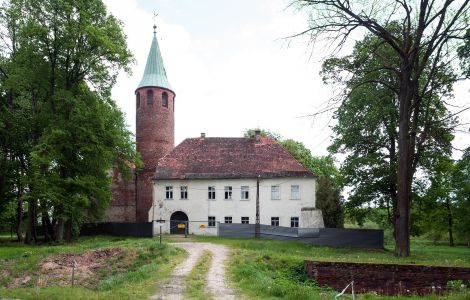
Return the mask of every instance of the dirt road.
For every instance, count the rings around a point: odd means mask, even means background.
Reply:
[[[205,249],[211,252],[213,256],[206,281],[206,288],[208,292],[214,296],[214,299],[220,299],[229,300],[236,299],[234,291],[230,288],[225,271],[226,263],[229,254],[229,250],[226,246],[209,243],[194,243],[188,242],[186,243],[174,243],[175,246],[185,249],[188,253],[188,257],[178,266],[174,270],[170,279],[163,284],[160,289],[159,294],[155,295],[150,298],[154,300],[159,299],[165,299],[172,300],[185,299],[184,294],[186,278],[194,267]]]

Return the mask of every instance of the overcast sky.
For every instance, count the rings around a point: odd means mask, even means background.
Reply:
[[[128,45],[137,60],[131,76],[121,74],[113,91],[113,97],[126,114],[126,119],[131,131],[135,133],[135,105],[134,92],[142,77],[153,34],[153,10],[157,11],[157,34],[168,78],[176,94],[175,119],[175,141],[178,145],[185,137],[198,137],[202,131],[209,137],[240,137],[245,129],[259,127],[277,132],[285,138],[292,138],[302,142],[316,155],[325,155],[331,132],[329,128],[331,114],[315,119],[302,116],[313,113],[333,95],[329,88],[323,84],[318,73],[325,54],[324,49],[318,49],[312,53],[305,39],[295,39],[289,45],[283,37],[297,33],[307,27],[306,16],[285,9],[289,1],[283,0],[153,0],[129,0],[121,1],[105,0],[110,12],[123,22],[125,32],[128,38]],[[469,85],[467,81],[457,88],[455,105],[469,105]],[[459,134],[455,145],[462,148],[469,145],[469,134]],[[462,116],[468,122],[470,113]]]

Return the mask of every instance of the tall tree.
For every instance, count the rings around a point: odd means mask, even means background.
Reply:
[[[426,101],[436,88],[440,88],[440,80],[436,81],[437,71],[451,65],[456,58],[454,45],[464,38],[469,25],[468,12],[470,5],[468,0],[462,1],[445,0],[439,2],[424,0],[410,2],[394,0],[376,2],[332,0],[297,0],[292,3],[303,9],[309,10],[311,14],[309,28],[300,34],[309,34],[313,42],[326,37],[333,43],[336,49],[341,48],[352,32],[358,29],[366,30],[392,49],[398,57],[398,67],[384,60],[380,68],[394,73],[398,81],[398,87],[389,89],[397,96],[398,112],[397,209],[395,216],[395,254],[399,256],[410,256],[410,208],[413,180],[416,170],[416,166],[422,154],[426,142],[431,134],[430,127],[426,125],[419,131],[419,125],[429,113]],[[377,82],[387,85],[378,78]],[[449,78],[450,84],[453,79]]]
[[[100,220],[111,197],[109,171],[115,163],[125,170],[128,162],[139,162],[131,134],[125,126],[123,116],[110,97],[112,87],[120,70],[128,71],[133,58],[126,45],[126,38],[121,29],[121,23],[108,13],[100,0],[80,0],[71,2],[60,0],[12,0],[4,2],[2,9],[2,29],[4,33],[2,58],[0,62],[2,99],[2,126],[12,137],[17,136],[23,147],[18,146],[13,138],[5,139],[6,158],[11,162],[17,162],[16,185],[9,185],[9,191],[18,191],[18,220],[19,228],[22,218],[22,201],[28,201],[26,243],[36,239],[36,225],[40,215],[46,234],[61,240],[64,234],[70,238],[73,229],[78,227],[82,222]]]
[[[351,189],[346,205],[350,216],[361,222],[364,215],[363,205],[383,208],[387,213],[388,223],[393,226],[397,212],[397,192],[398,134],[399,112],[397,97],[392,90],[398,87],[399,82],[394,73],[381,68],[385,61],[390,65],[398,61],[398,57],[391,48],[372,35],[368,35],[363,40],[356,43],[352,55],[338,58],[334,57],[325,61],[321,72],[325,83],[338,86],[345,91],[338,96],[342,103],[337,109],[334,115],[337,122],[333,127],[333,140],[329,148],[331,152],[346,155],[341,168],[345,182]],[[436,90],[425,99],[427,109],[430,113],[419,121],[417,131],[421,132],[425,126],[429,126],[430,136],[423,146],[422,153],[414,168],[431,170],[441,156],[450,156],[451,152],[452,130],[455,124],[453,118],[445,118],[450,114],[436,96],[451,92],[451,86],[444,84],[440,90]],[[452,74],[448,69],[439,70],[441,81],[445,82]]]

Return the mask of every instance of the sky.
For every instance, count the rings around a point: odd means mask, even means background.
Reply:
[[[153,11],[157,12],[157,35],[168,78],[176,94],[175,111],[175,145],[189,137],[198,137],[203,132],[209,137],[241,137],[244,130],[256,127],[270,130],[303,143],[311,150],[313,155],[326,155],[333,121],[330,113],[313,119],[307,115],[314,113],[334,94],[330,87],[324,85],[319,74],[321,63],[328,53],[324,48],[311,49],[306,38],[284,39],[307,28],[307,15],[286,8],[290,2],[286,0],[127,0],[122,1],[104,0],[110,13],[122,21],[129,47],[137,61],[132,67],[132,75],[120,74],[113,90],[113,97],[126,115],[126,121],[131,131],[135,133],[135,90],[142,77],[153,34]],[[470,85],[467,81],[457,86],[453,104],[460,106],[470,105],[469,96]],[[458,148],[469,146],[469,133],[457,134],[454,144]],[[460,116],[466,121],[470,121],[470,112]]]

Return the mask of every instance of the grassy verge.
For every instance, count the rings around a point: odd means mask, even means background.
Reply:
[[[190,273],[187,278],[186,285],[185,296],[191,299],[196,299],[200,300],[209,299],[213,299],[212,295],[206,291],[206,280],[208,272],[212,259],[212,252],[205,250],[198,261],[196,265]]]
[[[258,240],[225,239],[206,237],[198,237],[197,240],[225,244],[232,248],[232,256],[229,265],[229,275],[236,288],[252,299],[333,299],[337,293],[330,289],[316,286],[314,282],[307,279],[304,270],[304,259],[324,261],[413,264],[470,267],[470,250],[463,247],[452,248],[444,246],[437,246],[430,242],[418,240],[413,241],[412,257],[404,258],[395,257],[390,249],[383,251],[373,251],[349,248],[316,247],[294,242]],[[468,289],[459,291],[438,299],[470,299],[470,293]],[[358,299],[401,299],[396,297],[381,297],[370,294],[359,295]],[[402,299],[424,299],[419,297],[406,297]],[[429,296],[425,299],[437,299],[437,296]]]
[[[184,252],[164,243],[160,246],[156,240],[149,239],[104,237],[91,237],[79,239],[70,245],[64,244],[49,246],[29,246],[6,241],[0,239],[0,269],[3,273],[0,277],[0,298],[41,299],[145,299],[154,292],[157,281],[168,276],[174,266],[184,258]],[[38,263],[46,258],[54,255],[66,253],[82,253],[90,249],[121,248],[125,251],[120,255],[109,260],[90,280],[87,285],[77,286],[41,286],[37,284],[42,274]],[[14,288],[8,288],[10,280],[26,275],[32,278],[27,284]]]

